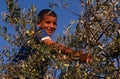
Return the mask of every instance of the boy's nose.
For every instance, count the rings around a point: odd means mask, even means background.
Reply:
[[[54,27],[53,23],[52,25],[51,23],[50,27]]]

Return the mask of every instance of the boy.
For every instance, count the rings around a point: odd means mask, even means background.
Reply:
[[[81,53],[77,51],[72,50],[72,49],[65,46],[61,44],[56,43],[51,39],[51,35],[53,34],[56,29],[57,23],[57,16],[55,12],[49,9],[45,9],[41,11],[38,13],[38,21],[37,26],[42,30],[44,37],[39,37],[39,34],[36,33],[36,37],[37,41],[43,41],[47,46],[51,46],[55,47],[53,46],[57,47],[57,49],[61,51],[65,54],[68,54],[73,53],[74,56],[78,56],[82,59],[79,60],[82,62],[89,63],[90,61],[90,57],[86,54]]]
[[[90,56],[89,56],[86,54],[84,54],[80,52],[72,50],[72,49],[65,46],[61,44],[55,43],[51,38],[52,35],[56,29],[57,25],[57,16],[55,12],[49,9],[45,9],[41,10],[38,14],[38,20],[37,25],[39,29],[37,29],[37,32],[35,34],[35,41],[38,43],[41,41],[45,43],[46,45],[50,47],[51,46],[53,46],[53,49],[56,48],[65,54],[69,54],[73,53],[73,56],[77,56],[80,57],[80,61],[85,63],[89,63],[90,61]],[[30,54],[26,52],[26,49],[29,53],[31,49],[31,48],[27,46],[21,46],[20,52],[18,54],[14,59],[13,62],[18,62],[20,60],[26,60],[29,55]],[[40,31],[41,33],[41,30],[43,35],[41,37]]]
[[[50,47],[51,45],[55,51],[56,49],[56,47],[59,51],[64,52],[62,53],[69,55],[67,54],[73,53],[74,56],[80,57],[80,61],[83,62],[88,63],[90,61],[90,57],[86,54],[81,53],[77,51],[72,50],[72,49],[65,46],[61,44],[55,43],[51,38],[52,35],[56,29],[57,23],[57,16],[55,12],[49,9],[45,9],[41,10],[38,14],[38,20],[37,25],[39,29],[38,28],[35,34],[35,41],[38,43],[42,41],[43,43]],[[31,48],[27,46],[26,47],[22,46],[20,53],[18,53],[18,54],[13,61],[16,62],[18,62],[20,60],[26,60],[27,57],[28,59],[29,53],[25,52],[25,50],[29,50],[27,51],[30,52]],[[40,68],[42,72],[39,74],[43,75],[45,74],[45,70],[43,68],[45,67],[41,66],[41,68]],[[42,32],[42,36],[41,36],[40,32]],[[46,60],[45,64],[47,62]]]

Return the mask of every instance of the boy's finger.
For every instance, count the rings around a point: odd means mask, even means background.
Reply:
[[[86,60],[87,65],[88,64],[92,62],[92,60],[89,56]]]

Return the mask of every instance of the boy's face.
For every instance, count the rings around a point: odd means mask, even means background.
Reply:
[[[48,35],[52,35],[55,30],[56,30],[57,22],[57,17],[50,16],[46,14],[43,16],[43,20],[39,23],[38,24],[39,27],[45,30]]]

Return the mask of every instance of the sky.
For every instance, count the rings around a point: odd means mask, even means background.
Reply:
[[[58,17],[57,23],[57,25],[58,23],[57,28],[53,36],[55,36],[52,38],[55,38],[56,34],[64,35],[63,34],[64,29],[65,31],[65,26],[69,25],[70,21],[73,20],[77,20],[78,18],[79,17],[75,15],[65,9],[64,9],[60,7],[58,8],[53,8],[53,9],[56,13]],[[18,1],[19,6],[23,9],[28,10],[32,4],[36,7],[37,11],[39,11],[43,9],[49,8],[49,2],[56,1],[60,1],[58,0],[18,0],[19,2]],[[64,0],[64,2],[70,3],[69,8],[73,10],[75,12],[79,14],[80,12],[79,8],[80,9],[78,5],[79,5],[79,0]],[[5,0],[0,0],[0,6],[1,4],[0,9],[0,13],[1,15],[4,11],[5,13],[7,8],[6,7]],[[1,36],[0,39],[0,49],[4,46],[6,46],[10,43],[7,43]],[[3,26],[9,26],[9,25],[3,22],[2,21],[1,16],[0,18],[0,25]],[[11,30],[11,28],[7,28],[9,29],[10,32]],[[75,27],[74,25],[73,28]]]

